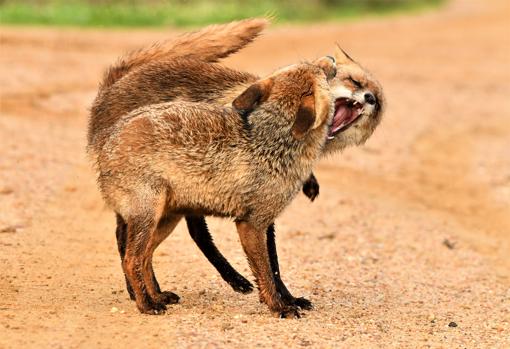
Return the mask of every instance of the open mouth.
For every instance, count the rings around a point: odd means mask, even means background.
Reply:
[[[352,99],[342,97],[335,100],[335,108],[333,120],[328,133],[328,139],[332,139],[337,134],[345,130],[362,114],[363,110],[363,105],[360,103]]]

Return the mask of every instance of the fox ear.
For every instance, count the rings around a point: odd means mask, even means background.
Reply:
[[[316,60],[314,63],[316,65],[323,70],[326,76],[328,81],[332,79],[336,76],[337,72],[336,64],[336,60],[334,57],[330,56],[326,56]]]
[[[338,64],[348,63],[351,62],[355,62],[354,59],[342,49],[338,43],[336,43],[336,46],[334,55]]]
[[[315,101],[314,94],[310,94],[312,95],[307,95],[302,98],[301,103],[298,109],[294,123],[291,130],[293,136],[298,140],[302,140],[315,123],[316,118]]]
[[[312,92],[305,95],[301,98],[301,102],[297,112],[295,120],[291,130],[293,137],[298,140],[303,140],[306,135],[310,130],[315,129],[325,122],[327,119],[331,110],[331,99],[327,85],[324,80],[325,87],[316,82],[313,86]]]
[[[272,87],[273,83],[271,79],[264,79],[253,84],[249,87],[240,95],[232,102],[232,106],[236,109],[237,112],[243,116],[245,116],[255,109],[259,105],[265,101],[269,97]]]

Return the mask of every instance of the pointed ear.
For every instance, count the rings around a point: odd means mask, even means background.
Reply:
[[[264,79],[253,84],[249,87],[240,95],[232,102],[232,106],[237,110],[237,112],[244,116],[248,114],[252,111],[259,105],[265,101],[269,97],[273,83],[271,79]]]
[[[326,56],[316,60],[314,63],[316,65],[323,70],[326,76],[328,81],[335,77],[337,73],[336,60],[334,57],[330,56]]]
[[[334,55],[338,64],[342,64],[351,62],[355,62],[340,46],[337,42]]]
[[[314,94],[313,94],[302,97],[301,103],[297,112],[295,120],[291,130],[293,136],[298,140],[302,140],[314,124],[316,119],[315,102]]]

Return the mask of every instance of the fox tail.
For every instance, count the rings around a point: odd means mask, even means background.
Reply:
[[[130,52],[113,65],[106,71],[101,84],[100,89],[101,90],[110,86],[120,79],[133,69],[152,61],[163,58],[185,58],[196,59],[212,63],[224,58],[238,51],[253,41],[269,23],[269,20],[264,18],[254,18],[229,23],[221,25],[211,25],[197,31],[184,34],[172,39]]]

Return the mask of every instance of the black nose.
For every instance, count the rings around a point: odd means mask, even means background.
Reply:
[[[365,92],[364,98],[367,103],[371,105],[374,105],[376,103],[376,99],[374,95],[371,93],[367,92],[366,94]]]

